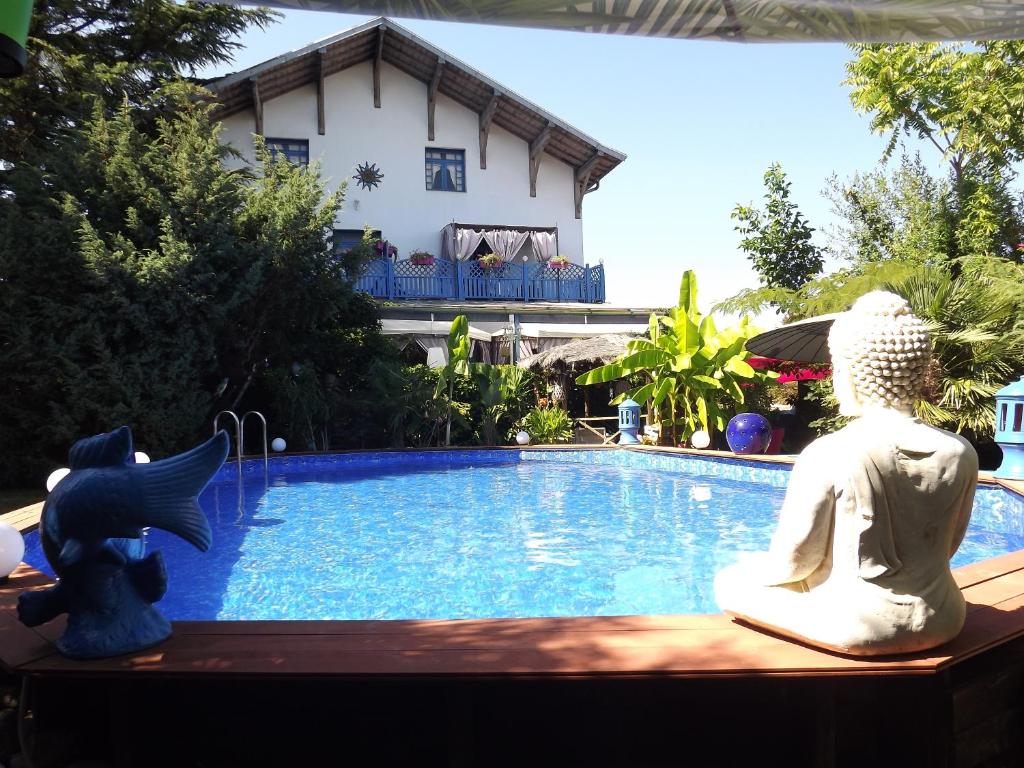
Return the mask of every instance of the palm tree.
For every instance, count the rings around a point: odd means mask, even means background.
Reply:
[[[985,440],[994,428],[994,392],[1024,372],[1024,267],[1005,259],[958,259],[955,270],[887,262],[870,265],[859,271],[842,271],[810,282],[797,290],[761,289],[744,292],[717,307],[729,311],[757,311],[775,304],[792,319],[846,310],[861,294],[871,290],[888,290],[906,298],[915,313],[928,322],[935,350],[928,396],[917,404],[917,414],[928,423]]]

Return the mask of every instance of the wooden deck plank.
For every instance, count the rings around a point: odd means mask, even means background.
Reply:
[[[21,532],[26,532],[32,530],[38,525],[44,502],[40,502],[0,515],[0,521],[11,525]]]
[[[734,623],[723,615],[685,616],[647,616],[428,621],[177,622],[174,637],[156,649],[113,659],[81,663],[64,659],[44,644],[43,635],[55,639],[62,627],[57,621],[33,633],[35,644],[12,664],[22,671],[43,674],[111,675],[314,675],[354,677],[373,676],[663,676],[682,677],[930,674],[1024,633],[1024,572],[1013,570],[1018,560],[1009,558],[1004,576],[993,576],[964,589],[973,609],[964,632],[951,644],[919,656],[861,659],[824,652]],[[0,602],[12,606],[12,594],[25,586],[46,584],[46,577],[24,567],[0,593]]]
[[[961,589],[1016,571],[1024,570],[1024,550],[1020,550],[952,570],[954,578]]]

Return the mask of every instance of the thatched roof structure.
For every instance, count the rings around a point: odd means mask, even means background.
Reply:
[[[628,342],[635,337],[623,334],[608,334],[586,338],[575,339],[563,345],[534,354],[519,361],[518,365],[536,373],[575,374],[583,373],[594,367],[610,363],[626,354]]]

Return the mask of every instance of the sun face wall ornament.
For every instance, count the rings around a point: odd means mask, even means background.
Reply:
[[[383,173],[377,168],[376,164],[367,162],[357,166],[356,173],[353,178],[359,186],[367,190],[371,190],[379,185],[383,178]]]

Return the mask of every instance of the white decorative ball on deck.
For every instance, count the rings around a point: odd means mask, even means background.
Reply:
[[[24,555],[24,541],[22,535],[12,526],[6,523],[0,523],[0,579],[6,578],[20,563]]]
[[[151,459],[145,452],[137,451],[134,455],[134,459],[136,464],[143,464],[150,463]]]
[[[46,483],[46,488],[48,492],[52,492],[59,482],[71,472],[70,468],[63,467],[54,471],[48,476]]]
[[[273,439],[271,443],[271,448],[276,452],[281,452],[285,450],[287,446],[286,442],[282,437],[278,437]]]
[[[519,431],[516,436],[516,442],[520,445],[528,445],[530,441],[530,435],[525,431]]]
[[[699,430],[694,432],[690,439],[691,447],[698,449],[706,449],[710,444],[710,435],[705,430]]]

